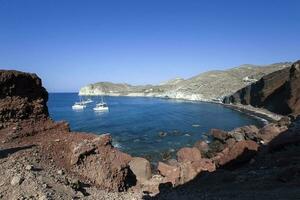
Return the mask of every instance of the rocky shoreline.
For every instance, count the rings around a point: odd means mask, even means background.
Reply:
[[[151,199],[236,199],[278,199],[294,199],[300,197],[299,187],[300,162],[299,158],[300,142],[300,119],[295,117],[300,113],[295,112],[283,117],[278,121],[271,122],[260,129],[254,126],[248,126],[240,127],[228,132],[216,129],[212,129],[210,133],[212,141],[208,143],[204,141],[197,141],[193,147],[183,147],[177,152],[176,159],[159,162],[157,168],[158,174],[153,173],[149,161],[144,158],[134,157],[120,151],[112,145],[112,138],[108,134],[99,136],[92,134],[71,132],[69,126],[66,122],[55,122],[50,119],[46,103],[49,95],[42,86],[42,82],[36,75],[13,71],[0,71],[0,160],[1,176],[5,178],[0,181],[0,198],[7,199]],[[294,91],[298,86],[300,76],[296,76],[288,91]],[[259,189],[250,193],[240,192],[252,190],[259,185]],[[296,92],[292,97],[297,99],[300,93]],[[298,104],[290,104],[293,108],[297,108]]]

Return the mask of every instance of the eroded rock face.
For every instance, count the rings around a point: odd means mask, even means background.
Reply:
[[[128,164],[132,157],[116,149],[111,146],[111,137],[108,135],[104,135],[95,138],[94,140],[87,140],[71,146],[71,157],[70,162],[73,166],[72,171],[77,173],[93,182],[101,188],[117,191],[123,191],[132,186],[136,184],[136,178],[130,169]]]
[[[105,189],[117,191],[123,191],[132,186],[136,184],[136,177],[131,170],[128,164],[131,160],[131,156],[120,151],[111,146],[111,137],[108,135],[103,135],[91,140],[86,140],[82,142],[78,143],[74,143],[71,147],[70,165],[73,165],[72,170],[77,173],[93,182],[98,186]]]
[[[135,175],[137,180],[141,183],[142,183],[150,179],[152,175],[150,162],[144,158],[138,157],[134,157],[129,163],[130,168]]]
[[[235,143],[232,147],[228,148],[229,147],[225,148],[222,152],[218,153],[216,157],[212,159],[215,161],[216,165],[217,164],[220,166],[224,166],[225,164],[233,166],[236,165],[244,163],[248,161],[255,155],[258,150],[259,145],[255,142],[250,140],[244,140],[246,141],[242,141]]]
[[[6,133],[4,142],[18,140],[25,140],[29,142],[33,145],[39,145],[44,152],[45,157],[55,157],[57,167],[66,169],[81,178],[87,179],[99,187],[105,189],[117,191],[121,191],[125,190],[136,183],[136,177],[130,169],[128,164],[132,157],[120,151],[111,145],[111,139],[110,135],[105,135],[99,136],[83,133],[71,133],[67,122],[53,122],[49,117],[47,105],[48,95],[47,91],[42,86],[41,80],[37,75],[14,71],[0,70],[0,124],[3,132]]]
[[[284,115],[291,114],[300,114],[300,71],[299,67],[300,65],[300,61],[296,61],[290,68],[285,68],[285,69],[274,72],[263,77],[258,81],[238,91],[234,94],[230,96],[224,98],[223,103],[229,103],[251,105],[255,107],[260,107],[265,108],[275,113]]]
[[[17,71],[7,70],[0,70],[0,123],[9,122],[15,122],[20,120],[29,119],[38,119],[48,117],[48,110],[46,104],[48,98],[48,94],[46,90],[42,86],[42,81],[37,75],[33,74],[25,73]]]

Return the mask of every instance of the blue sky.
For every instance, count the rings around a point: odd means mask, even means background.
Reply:
[[[51,92],[58,92],[77,91],[80,87],[89,83],[100,81],[127,82],[133,84],[158,83],[165,80],[177,77],[187,78],[205,71],[216,69],[224,69],[246,63],[257,64],[265,64],[286,61],[294,61],[300,58],[300,41],[299,37],[300,29],[300,1],[296,0],[152,0],[111,0],[107,1],[95,0],[68,0],[0,0],[0,68],[13,69],[37,73],[41,77],[46,88]]]

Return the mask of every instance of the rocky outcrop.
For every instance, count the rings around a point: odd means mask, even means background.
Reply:
[[[101,188],[113,190],[118,191],[124,191],[131,186],[136,184],[136,176],[132,172],[128,164],[132,159],[129,155],[119,151],[111,146],[111,137],[107,135],[103,135],[91,140],[86,140],[82,142],[78,143],[73,143],[71,147],[71,159],[70,161],[73,166],[71,169],[77,173],[91,181],[95,184]]]
[[[181,149],[177,152],[177,160],[180,162],[187,162],[191,161],[189,162],[197,161],[201,160],[201,155],[200,151],[196,148],[190,148],[186,147]]]
[[[264,108],[272,112],[284,115],[293,114],[298,115],[300,112],[300,61],[296,61],[291,67],[276,71],[263,77],[258,81],[238,91],[232,95],[224,98],[223,102],[229,104],[227,103],[250,105],[255,107]]]
[[[242,88],[256,81],[265,75],[270,73],[290,66],[292,63],[279,63],[266,66],[244,65],[223,71],[211,71],[203,73],[188,79],[182,79],[178,78],[174,80],[168,81],[158,85],[145,85],[135,86],[127,84],[119,84],[107,82],[100,82],[82,87],[79,92],[80,95],[97,95],[120,96],[136,96],[155,97],[168,98],[181,99],[205,101],[222,101],[223,97],[229,95]]]
[[[14,71],[10,71],[0,70],[0,136],[2,143],[17,144],[24,143],[28,146],[39,146],[43,156],[55,163],[57,167],[62,168],[92,183],[98,187],[109,190],[118,191],[123,191],[136,184],[136,177],[130,168],[129,163],[132,159],[131,156],[120,151],[112,146],[110,135],[104,135],[98,136],[85,133],[78,133],[70,132],[69,125],[65,122],[53,122],[49,117],[47,106],[48,94],[46,90],[42,87],[42,83],[40,79],[37,75]]]
[[[48,110],[46,104],[48,98],[48,94],[46,90],[42,86],[42,81],[36,74],[32,74],[9,70],[0,70],[0,123],[9,122],[15,122],[20,120],[29,119],[37,119],[44,118],[48,117]]]

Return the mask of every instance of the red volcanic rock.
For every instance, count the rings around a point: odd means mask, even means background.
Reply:
[[[237,141],[233,138],[230,138],[226,140],[226,147],[227,147],[231,148]]]
[[[110,145],[110,136],[106,135],[95,138],[92,140],[86,140],[82,142],[78,143],[73,143],[71,151],[71,156],[70,162],[73,166],[72,171],[77,173],[93,182],[100,187],[103,188],[116,191],[124,191],[129,187],[135,184],[136,180],[135,176],[130,169],[128,164],[132,158],[127,154],[121,152]]]
[[[165,182],[170,182],[174,184],[178,183],[179,182],[180,174],[180,168],[176,166],[174,166],[168,165],[162,162],[159,162],[158,165],[157,169],[161,175],[165,177]]]
[[[238,91],[234,94],[230,96],[224,98],[223,103],[233,103],[238,104],[251,105],[255,107],[261,107],[269,110],[275,113],[284,115],[293,114],[300,114],[300,61],[296,61],[290,68],[286,68],[282,70],[276,71],[263,77],[258,81]]]
[[[216,169],[214,162],[210,159],[203,158],[196,161],[188,161],[182,162],[175,166],[168,165],[164,163],[160,162],[159,162],[158,166],[158,170],[161,175],[165,177],[165,182],[170,182],[174,185],[181,184],[183,184],[193,179],[200,173],[204,171],[214,172]]]
[[[278,134],[268,145],[269,152],[270,151],[274,151],[279,150],[284,147],[286,146],[295,145],[299,145],[300,143],[300,118],[298,118],[294,123],[293,121],[293,126],[291,127],[287,130]]]
[[[202,158],[201,160],[192,162],[192,165],[195,170],[199,173],[199,172],[204,171],[212,172],[216,170],[216,167],[214,163],[211,159]]]
[[[109,135],[102,135],[92,140],[85,140],[82,142],[78,144],[79,143],[74,143],[71,148],[72,148],[70,164],[73,165],[77,164],[80,160],[80,159],[84,159],[84,157],[89,155],[91,154],[95,154],[99,147],[105,146],[107,145],[111,145],[111,136]]]
[[[237,128],[229,132],[229,136],[230,135],[237,141],[241,141],[246,139],[255,140],[257,139],[257,135],[259,131],[259,129],[255,126],[251,125],[249,126],[245,126]]]
[[[130,168],[135,175],[137,180],[142,183],[150,179],[152,175],[150,162],[144,158],[138,157],[134,157],[129,163]]]
[[[290,75],[289,80],[287,84],[288,93],[288,97],[286,94],[284,101],[286,101],[289,109],[291,110],[291,113],[296,114],[300,114],[300,61],[297,61],[297,62],[293,64],[290,71]]]
[[[197,161],[201,159],[201,155],[200,151],[196,148],[195,147],[191,148],[185,147],[186,148],[181,148],[177,153],[177,160],[180,162],[193,161]]]
[[[202,155],[203,154],[204,154],[208,152],[209,148],[208,144],[204,141],[200,140],[198,141],[194,144],[194,147],[198,149]]]
[[[267,143],[277,136],[280,135],[278,134],[284,131],[284,130],[275,124],[273,123],[271,123],[267,125],[260,129],[259,134],[259,138],[265,142],[266,143]]]
[[[253,141],[248,140],[246,141],[241,141],[236,143],[230,148],[225,148],[222,152],[218,153],[216,157],[213,158],[213,159],[218,165],[222,166],[226,164],[234,165],[243,163],[249,161],[256,153],[259,147],[257,143]]]
[[[41,79],[37,75],[15,71],[7,70],[0,70],[0,123],[8,122],[15,122],[20,120],[29,119],[39,119],[43,118],[48,117],[48,110],[46,104],[48,98],[48,94],[46,90],[42,86]]]
[[[218,129],[211,129],[211,134],[213,137],[213,138],[218,140],[222,142],[226,142],[224,141],[229,137],[228,133],[222,130]]]

